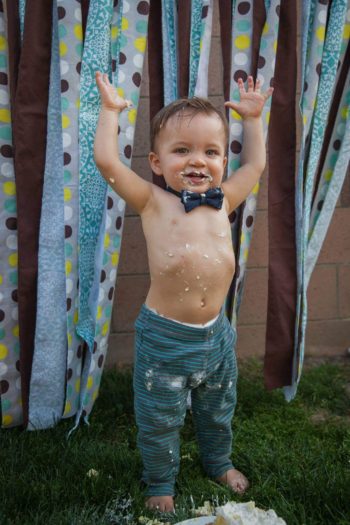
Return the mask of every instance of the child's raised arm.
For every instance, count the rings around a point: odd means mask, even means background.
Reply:
[[[236,111],[242,117],[243,129],[243,144],[241,156],[241,167],[230,176],[223,184],[224,193],[229,203],[229,214],[238,207],[249,195],[261,176],[266,164],[266,152],[261,115],[265,103],[272,93],[274,88],[270,87],[264,94],[260,90],[260,82],[257,78],[255,85],[252,76],[248,76],[248,91],[245,90],[243,80],[239,78],[238,83],[240,94],[240,103],[235,103],[230,101],[225,103],[226,106]]]
[[[129,102],[118,96],[116,89],[110,83],[107,75],[96,72],[96,81],[100,92],[102,105],[96,132],[94,146],[94,154],[96,165],[107,182],[136,212],[140,213],[144,210],[152,195],[152,185],[140,177],[134,172],[122,163],[119,157],[118,146],[118,121],[119,113],[129,106]]]

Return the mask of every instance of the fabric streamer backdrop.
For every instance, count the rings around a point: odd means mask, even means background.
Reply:
[[[54,425],[60,417],[76,416],[76,426],[83,415],[86,422],[97,397],[106,355],[126,204],[103,182],[94,163],[92,148],[100,103],[94,75],[98,68],[109,74],[120,95],[132,100],[133,107],[120,115],[119,149],[123,162],[130,165],[146,41],[148,34],[151,117],[164,105],[180,95],[207,96],[213,0],[131,2],[107,0],[44,0],[19,0],[0,2],[0,167],[1,189],[0,332],[0,382],[2,427],[27,424],[29,408],[29,428],[44,428]],[[238,99],[237,80],[251,74],[259,76],[263,89],[274,82],[275,93],[271,108],[266,107],[263,116],[265,137],[271,121],[269,210],[270,230],[270,279],[265,376],[268,388],[284,386],[287,400],[295,395],[301,372],[307,316],[306,289],[343,183],[349,158],[350,140],[349,107],[349,6],[345,0],[331,2],[306,0],[302,4],[303,36],[301,54],[303,131],[295,201],[296,253],[294,243],[295,95],[296,4],[285,0],[219,1],[225,98]],[[236,215],[233,226],[238,271],[227,303],[234,324],[237,320],[256,207],[258,185]],[[230,145],[229,176],[239,166],[242,143],[242,124],[236,112],[230,112]],[[284,128],[294,130],[285,138],[280,131],[282,119]],[[280,286],[281,281],[288,281],[288,288]],[[298,297],[294,293],[298,275]],[[154,182],[165,185],[158,176]],[[285,243],[281,250],[280,237]]]

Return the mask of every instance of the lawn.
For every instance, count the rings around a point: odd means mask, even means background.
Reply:
[[[233,424],[235,440],[233,459],[236,466],[251,479],[251,488],[243,498],[233,496],[229,491],[206,478],[200,464],[192,423],[188,415],[182,434],[182,464],[177,486],[176,515],[158,518],[173,523],[191,517],[191,507],[203,505],[205,499],[220,505],[228,500],[245,501],[253,500],[261,508],[271,508],[290,525],[350,525],[350,360],[341,363],[316,365],[305,370],[296,399],[290,403],[285,402],[281,392],[264,391],[261,364],[252,361],[242,363],[240,369],[238,404]],[[136,430],[133,411],[131,372],[108,371],[104,375],[100,394],[90,419],[90,426],[81,426],[67,441],[67,434],[73,424],[72,420],[62,422],[54,429],[31,433],[16,429],[0,431],[0,524],[43,525],[138,524],[139,515],[153,515],[143,509],[142,487],[140,483],[141,461],[136,446]]]

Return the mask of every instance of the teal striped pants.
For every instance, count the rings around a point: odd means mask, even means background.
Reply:
[[[136,421],[138,428],[138,445],[141,452],[144,467],[143,480],[147,485],[147,496],[174,495],[175,479],[179,469],[179,431],[184,422],[188,392],[192,392],[192,410],[202,462],[207,474],[214,478],[219,477],[232,467],[231,458],[232,434],[231,423],[236,402],[237,365],[234,349],[236,334],[223,312],[215,322],[208,327],[193,327],[184,325],[158,315],[143,305],[135,324],[136,332],[135,346],[136,350],[134,376],[134,392]]]

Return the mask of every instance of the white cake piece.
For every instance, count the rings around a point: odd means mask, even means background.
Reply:
[[[262,510],[255,506],[255,502],[251,501],[246,503],[241,503],[229,502],[222,506],[216,508],[216,517],[220,516],[225,519],[225,525],[287,525],[285,521],[277,516],[274,510],[271,509],[267,511]]]

